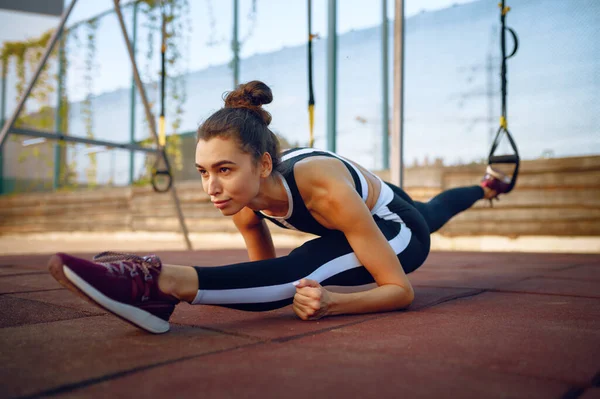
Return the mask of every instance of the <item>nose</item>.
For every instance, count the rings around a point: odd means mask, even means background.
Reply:
[[[217,176],[211,176],[208,178],[207,185],[206,189],[207,188],[206,192],[212,197],[212,196],[216,196],[220,194],[222,190],[222,187]]]

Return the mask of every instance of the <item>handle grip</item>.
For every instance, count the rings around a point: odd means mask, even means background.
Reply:
[[[489,157],[489,163],[492,164],[498,164],[502,163],[511,164],[515,164],[519,162],[519,158],[515,155],[500,155],[498,156],[494,155]]]
[[[512,29],[508,27],[505,27],[505,28],[511,35],[513,39],[514,46],[513,50],[509,55],[504,58],[507,59],[508,59],[515,55],[517,51],[519,46],[519,41],[516,32]]]

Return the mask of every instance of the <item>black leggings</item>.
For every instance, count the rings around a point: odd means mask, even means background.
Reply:
[[[250,311],[263,311],[275,309],[291,304],[295,293],[295,287],[292,283],[303,278],[308,278],[318,281],[321,285],[358,286],[374,282],[373,277],[359,262],[343,233],[339,231],[333,231],[328,234],[306,242],[283,257],[216,267],[205,267],[195,266],[198,276],[199,290],[193,304],[209,304]],[[373,216],[376,223],[396,253],[405,272],[410,273],[423,264],[429,254],[430,244],[430,233],[436,231],[452,217],[471,206],[478,200],[483,198],[483,189],[479,186],[451,189],[440,194],[427,203],[414,202],[402,189],[387,183],[393,193],[388,193],[391,199],[382,210]]]
[[[401,189],[389,183],[387,183],[394,193],[416,208],[425,219],[431,234],[438,230],[454,216],[468,209],[478,200],[483,198],[484,193],[481,186],[476,186],[456,188],[447,190],[439,194],[426,203],[414,201]]]

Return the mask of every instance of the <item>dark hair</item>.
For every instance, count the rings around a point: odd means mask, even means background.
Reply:
[[[273,171],[280,165],[280,150],[279,141],[276,136],[268,127],[271,121],[271,115],[261,105],[271,103],[273,99],[271,90],[265,83],[258,81],[252,81],[238,86],[234,91],[227,93],[224,108],[217,111],[201,124],[197,131],[197,140],[208,140],[215,137],[233,137],[239,142],[243,151],[252,155],[256,163],[265,152],[269,153],[273,161]]]

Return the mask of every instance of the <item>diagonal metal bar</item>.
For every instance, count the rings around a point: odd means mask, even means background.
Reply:
[[[16,120],[23,108],[26,101],[30,95],[33,88],[43,68],[46,63],[55,44],[62,33],[66,22],[77,0],[72,0],[68,8],[63,12],[60,23],[57,28],[53,33],[47,45],[43,55],[37,66],[36,71],[27,88],[20,100],[10,119],[5,122],[1,132],[0,133],[0,152],[1,152],[9,132],[13,127]]]
[[[33,137],[37,137],[68,142],[101,146],[112,148],[126,149],[144,152],[153,153],[160,152],[155,148],[146,148],[135,144],[127,143],[120,143],[108,141],[65,135],[60,133],[52,132],[47,132],[31,129],[14,128],[10,130],[10,134]]]
[[[157,149],[159,149],[159,153],[166,165],[168,165],[168,160],[166,154],[165,148],[160,146],[156,128],[155,120],[150,108],[144,87],[140,77],[134,53],[125,24],[118,0],[113,0],[115,9],[123,35],[131,62],[136,85],[143,103],[145,112],[150,128],[152,134],[156,144]],[[180,203],[175,187],[174,179],[170,190],[174,204],[175,204],[181,229],[185,239],[188,250],[193,249],[189,237],[188,231],[183,214]]]

